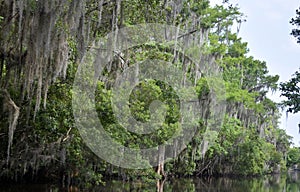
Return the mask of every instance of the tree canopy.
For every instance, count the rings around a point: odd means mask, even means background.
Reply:
[[[296,113],[300,111],[300,73],[297,71],[296,71],[292,78],[289,81],[281,83],[280,85],[280,89],[282,92],[282,94],[280,94],[288,99],[285,101],[283,101],[283,104],[287,107],[288,107],[287,111],[291,113]]]
[[[286,82],[282,82],[280,85],[280,89],[282,93],[281,96],[283,96],[287,98],[287,100],[283,101],[283,105],[287,108],[287,112],[292,113],[296,113],[300,111],[300,75],[299,71],[296,71],[293,75],[291,79]],[[292,35],[297,38],[297,43],[300,43],[300,32],[299,28],[300,24],[300,11],[298,8],[296,11],[296,15],[295,17],[291,19],[290,23],[296,27],[296,28],[292,30],[291,35]]]
[[[280,113],[276,103],[267,97],[267,93],[278,89],[278,75],[270,75],[266,63],[248,55],[247,43],[238,36],[238,30],[234,30],[232,26],[240,26],[245,20],[239,9],[226,1],[221,5],[211,7],[208,0],[188,0],[184,1],[170,0],[50,0],[38,1],[34,0],[18,1],[0,0],[0,99],[3,109],[0,113],[0,170],[1,181],[34,181],[45,178],[69,184],[77,178],[83,183],[98,184],[106,179],[115,178],[126,180],[149,180],[159,179],[166,175],[175,176],[252,175],[261,175],[286,169],[286,159],[291,139],[279,126]],[[131,148],[137,152],[136,158],[148,162],[142,158],[142,149],[163,143],[173,135],[181,137],[181,125],[182,117],[180,113],[181,104],[173,88],[165,83],[154,79],[141,81],[130,93],[128,104],[130,108],[130,113],[137,121],[146,122],[151,121],[152,102],[158,100],[164,103],[166,110],[157,112],[157,116],[166,117],[160,128],[151,134],[141,135],[129,131],[123,127],[114,113],[111,101],[113,94],[113,87],[118,75],[131,67],[136,63],[149,59],[157,59],[168,62],[184,73],[183,83],[189,78],[196,93],[200,111],[196,121],[188,122],[196,131],[189,144],[178,142],[176,146],[185,148],[175,158],[166,162],[161,161],[169,152],[167,148],[157,147],[157,167],[153,169],[137,170],[123,169],[98,158],[86,145],[76,128],[75,119],[72,112],[72,98],[74,94],[72,87],[77,69],[84,54],[91,49],[93,41],[107,36],[109,32],[146,23],[157,23],[174,26],[185,33],[179,36],[174,43],[148,41],[144,44],[131,47],[121,53],[113,49],[112,61],[104,67],[102,78],[97,79],[94,106],[106,133],[118,143]],[[200,50],[201,54],[197,54],[198,61],[208,68],[215,63],[214,71],[219,72],[225,91],[222,97],[226,102],[225,116],[220,124],[211,120],[221,109],[213,96],[213,91],[209,85],[214,79],[202,72],[201,66],[189,58],[189,54]],[[296,92],[289,93],[295,88],[299,89],[298,84],[291,82],[286,89],[290,98],[294,100]],[[293,112],[299,111],[299,105],[292,101],[289,106]],[[190,48],[184,52],[180,47],[181,42],[187,43]],[[207,145],[209,140],[214,145]],[[189,96],[186,92],[181,94]]]
[[[296,15],[295,17],[291,19],[290,23],[294,26],[297,27],[293,29],[291,33],[291,35],[293,35],[296,39],[297,37],[297,42],[300,43],[300,28],[299,30],[300,24],[300,9],[296,9]]]

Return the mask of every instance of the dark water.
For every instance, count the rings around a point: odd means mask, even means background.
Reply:
[[[60,188],[56,186],[52,185],[29,185],[7,186],[0,186],[0,191],[11,192],[33,192],[35,191],[40,192],[75,191],[94,191],[117,192],[124,192],[128,191],[133,192],[146,191],[153,192],[157,191],[162,192],[197,192],[195,191],[204,192],[273,192],[300,192],[300,172],[291,172],[286,175],[278,175],[268,176],[261,178],[255,178],[247,179],[243,178],[237,179],[222,178],[216,179],[178,179],[174,180],[166,181],[162,184],[158,185],[158,183],[145,183],[139,182],[125,183],[117,181],[107,182],[105,186],[99,186],[84,190],[73,187],[66,189]]]

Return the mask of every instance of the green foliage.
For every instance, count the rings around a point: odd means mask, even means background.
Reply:
[[[281,96],[283,96],[287,98],[289,100],[283,101],[283,105],[286,107],[288,107],[287,112],[294,113],[296,113],[300,111],[300,73],[297,71],[296,71],[292,78],[288,81],[280,84]]]
[[[290,167],[294,165],[298,165],[296,164],[300,165],[300,148],[298,147],[293,147],[295,148],[290,148],[287,154],[287,166]]]
[[[299,30],[300,22],[300,10],[298,9],[296,9],[296,14],[295,18],[292,18],[290,22],[292,25],[296,26],[296,28],[292,30],[291,35],[293,35],[296,39],[297,37],[297,42],[300,43],[300,28]]]
[[[102,74],[105,78],[98,81],[95,97],[95,106],[101,123],[108,134],[117,142],[125,146],[139,150],[143,148],[153,147],[163,143],[172,136],[180,136],[181,132],[180,102],[176,91],[166,83],[155,79],[142,80],[130,93],[128,104],[130,111],[124,118],[132,117],[142,123],[149,123],[155,117],[164,120],[153,133],[140,135],[129,131],[120,123],[114,113],[111,101],[113,94],[112,89],[116,76],[136,62],[154,59],[170,62],[185,72],[186,78],[195,80],[195,86],[203,113],[196,122],[191,122],[192,126],[196,125],[198,129],[191,142],[176,158],[165,164],[165,172],[170,175],[179,176],[204,175],[260,175],[275,171],[278,166],[285,167],[284,156],[288,153],[288,166],[299,163],[299,155],[294,148],[288,151],[291,138],[282,130],[278,129],[279,114],[276,103],[267,98],[267,92],[276,90],[279,77],[269,75],[266,63],[247,55],[249,51],[247,45],[231,28],[234,24],[240,24],[244,19],[238,8],[226,5],[210,7],[208,0],[186,0],[178,8],[169,1],[144,0],[121,1],[120,14],[116,16],[117,6],[115,1],[104,1],[101,21],[100,23],[99,1],[91,0],[82,6],[84,10],[78,19],[87,30],[84,35],[84,29],[75,33],[72,24],[65,21],[69,12],[73,13],[76,2],[69,0],[73,7],[64,6],[62,14],[54,23],[55,30],[47,35],[58,37],[67,36],[65,44],[68,49],[68,68],[66,78],[57,78],[49,88],[47,102],[44,108],[37,113],[35,120],[30,120],[33,116],[30,112],[38,101],[31,94],[26,101],[22,99],[23,82],[17,88],[12,80],[5,82],[4,77],[13,72],[27,70],[20,67],[12,72],[9,64],[12,58],[1,58],[1,82],[21,108],[22,115],[20,119],[13,156],[15,163],[8,168],[3,164],[3,172],[12,178],[22,172],[35,175],[41,169],[37,164],[45,167],[56,177],[74,175],[74,179],[90,185],[99,185],[106,178],[121,178],[125,180],[136,180],[148,182],[162,178],[153,169],[139,170],[128,170],[115,167],[101,160],[88,150],[75,127],[72,112],[72,85],[77,66],[76,62],[80,59],[84,50],[89,49],[89,38],[101,38],[117,26],[121,27],[144,23],[176,24],[179,28],[189,31],[191,48],[185,53],[170,48],[174,42],[168,43],[149,42],[124,51],[124,61],[122,68],[118,57],[113,59],[111,69],[106,68]],[[212,101],[209,83],[214,79],[201,73],[202,69],[195,69],[194,62],[187,67],[188,54],[199,52],[194,39],[200,39],[203,44],[203,54],[199,60],[208,57],[216,58],[223,76],[226,93],[221,96],[226,98],[227,104],[226,114],[220,132],[213,130],[205,130],[213,123],[209,117],[214,115],[210,109]],[[289,112],[299,112],[299,83],[300,75],[297,71],[289,82],[281,84],[282,95],[289,99],[284,104],[289,107]],[[27,15],[36,15],[38,21],[40,1],[29,0]],[[21,39],[16,32],[17,24],[13,23],[9,32],[9,40]],[[7,125],[7,113],[2,113],[0,126],[1,135]],[[206,152],[204,138],[214,143]],[[55,63],[51,63],[49,68],[42,69],[50,74],[55,73],[52,68]],[[2,29],[5,17],[0,15],[0,29]],[[1,151],[5,154],[5,141],[1,141]],[[29,165],[36,157],[40,157],[34,166]],[[300,22],[297,19],[292,21],[293,25]],[[23,45],[20,52],[29,48]],[[183,90],[182,96],[189,97]],[[53,57],[63,57],[54,53]],[[33,85],[38,84],[33,77]],[[34,87],[28,92],[36,92]],[[195,73],[200,73],[197,80]],[[145,129],[141,126],[134,129]],[[21,72],[20,77],[27,74]],[[41,82],[45,82],[46,75]],[[43,160],[50,157],[50,161]]]
[[[203,21],[201,26],[205,28],[210,28],[215,29],[218,34],[229,32],[230,31],[226,31],[230,25],[231,26],[232,26],[234,22],[239,20],[241,18],[243,14],[239,12],[238,8],[233,6],[229,6],[228,8],[222,5],[218,5],[213,8],[207,8],[203,14]]]

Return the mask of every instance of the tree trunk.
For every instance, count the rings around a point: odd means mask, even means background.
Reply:
[[[164,179],[166,176],[164,170],[164,163],[165,151],[165,147],[166,146],[162,145],[160,147],[159,145],[158,154],[158,161],[157,174],[161,175]]]

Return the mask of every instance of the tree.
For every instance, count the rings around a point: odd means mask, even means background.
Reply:
[[[290,167],[292,166],[300,163],[300,148],[296,147],[292,148],[290,148],[289,152],[288,150],[287,159],[287,166]]]
[[[277,89],[278,76],[270,76],[265,62],[247,56],[248,50],[247,45],[231,28],[244,20],[238,8],[226,3],[222,6],[210,7],[208,0],[187,0],[181,2],[177,0],[133,0],[129,1],[113,0],[94,0],[78,1],[74,0],[14,1],[0,1],[0,104],[6,105],[6,111],[0,112],[0,136],[7,139],[0,139],[0,179],[19,180],[26,176],[33,179],[38,178],[38,174],[51,175],[62,180],[70,180],[72,176],[81,177],[81,181],[99,183],[103,177],[116,177],[124,179],[158,178],[153,169],[143,170],[125,170],[98,159],[85,145],[75,127],[71,111],[72,86],[78,62],[90,47],[92,40],[104,37],[111,31],[143,23],[158,23],[174,25],[186,33],[179,36],[174,48],[172,43],[156,43],[150,42],[129,48],[120,54],[116,54],[103,72],[104,78],[98,79],[95,106],[104,129],[116,142],[134,149],[138,152],[147,147],[154,147],[181,132],[180,120],[182,121],[179,99],[172,87],[158,80],[147,80],[140,82],[131,92],[129,99],[130,110],[126,117],[130,115],[140,122],[151,122],[151,118],[166,117],[157,131],[150,134],[141,135],[123,128],[114,114],[111,102],[113,87],[117,76],[135,64],[151,58],[169,62],[185,72],[184,81],[189,78],[194,84],[200,105],[199,120],[189,122],[198,129],[192,141],[177,158],[164,166],[164,158],[170,151],[161,147],[154,158],[159,160],[157,173],[162,175],[167,174],[179,175],[246,174],[261,174],[278,165],[289,144],[286,135],[278,133],[278,110],[275,103],[267,98],[267,91]],[[210,63],[216,59],[219,65],[215,70],[223,73],[224,86],[227,105],[225,120],[217,137],[217,131],[211,130],[209,134],[204,134],[210,123],[212,128],[220,126],[211,121],[216,114],[211,109],[218,106],[209,87],[210,77],[206,76],[199,65],[187,56],[199,50],[198,41],[203,51],[199,56],[200,63]],[[157,100],[162,101],[165,105],[161,111],[156,110],[152,102]],[[202,144],[204,136],[208,140],[215,140],[216,144],[208,149],[208,145]],[[190,48],[184,52],[180,47],[181,41],[188,44]],[[185,146],[183,142],[178,141],[175,146]],[[137,130],[145,128],[136,126]],[[18,125],[14,126],[17,119]]]
[[[296,113],[300,111],[300,75],[299,71],[296,71],[293,75],[291,79],[289,81],[280,83],[281,96],[283,96],[287,98],[287,100],[283,101],[282,104],[285,107],[287,107],[287,112],[290,113]],[[292,30],[291,35],[293,35],[296,39],[297,37],[297,43],[300,43],[300,28],[299,30],[300,22],[300,9],[296,9],[296,14],[295,18],[292,18],[290,22],[291,24],[296,26],[296,28]],[[300,123],[299,126],[299,133],[300,131]]]
[[[289,81],[281,83],[280,85],[280,89],[282,92],[281,96],[283,96],[287,98],[289,100],[283,101],[283,105],[287,107],[288,107],[287,112],[294,113],[296,113],[300,111],[300,73],[297,71],[296,71],[292,78]]]
[[[293,76],[289,81],[281,83],[280,85],[280,89],[282,92],[281,96],[285,96],[288,100],[283,102],[284,106],[288,107],[287,112],[294,113],[296,113],[300,111],[300,75],[299,71],[296,71],[293,75]],[[300,43],[300,28],[299,30],[300,22],[300,9],[296,9],[296,15],[295,17],[291,19],[290,23],[295,26],[296,26],[296,28],[292,30],[291,35],[292,35],[297,38],[297,43]]]
[[[291,24],[296,26],[296,28],[292,30],[291,35],[293,35],[296,39],[297,37],[297,43],[300,43],[300,28],[299,30],[300,22],[300,9],[296,9],[296,14],[295,18],[292,18],[290,22]]]

